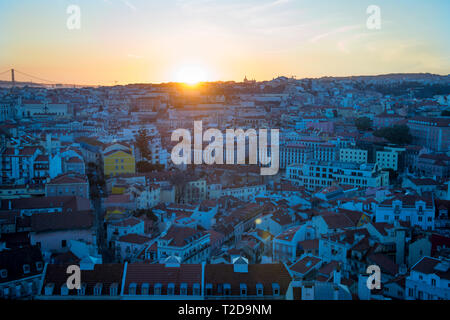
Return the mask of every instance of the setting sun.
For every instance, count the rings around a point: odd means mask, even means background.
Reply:
[[[200,66],[196,65],[188,65],[181,67],[176,73],[176,81],[192,85],[194,85],[198,83],[203,81],[207,81],[207,74],[204,68]]]

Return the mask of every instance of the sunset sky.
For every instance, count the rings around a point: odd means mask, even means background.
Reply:
[[[442,74],[450,73],[450,45],[448,34],[450,30],[450,0],[336,0],[332,1],[310,0],[155,0],[0,0],[0,72],[12,68],[61,83],[96,84],[108,85],[129,83],[183,81],[194,73],[200,80],[242,80],[245,76],[259,80],[269,80],[280,75],[302,77],[338,76],[403,72],[428,72]],[[81,30],[70,30],[66,27],[67,5],[77,4],[81,10]],[[370,30],[366,27],[367,7],[373,4],[381,8],[381,30]],[[18,75],[18,80],[27,79]]]

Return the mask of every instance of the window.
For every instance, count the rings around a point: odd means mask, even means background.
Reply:
[[[193,295],[200,295],[200,285],[199,283],[195,283],[193,286]]]
[[[240,292],[241,296],[246,296],[247,294],[247,288],[246,284],[242,283],[240,285]]]
[[[64,296],[68,295],[68,288],[66,283],[64,283],[61,287],[61,295]]]
[[[223,285],[223,290],[224,290],[223,294],[226,295],[230,295],[231,293],[231,285],[226,283],[226,284]]]
[[[257,297],[258,296],[263,296],[263,285],[261,283],[257,283],[256,286]]]
[[[434,279],[431,280],[431,285],[435,287],[436,285],[436,280]]]
[[[149,293],[149,284],[147,283],[143,283],[141,287],[141,294],[144,295],[148,295]]]
[[[154,294],[157,295],[161,295],[161,293],[162,285],[160,283],[156,283],[154,287]]]
[[[211,283],[207,283],[206,286],[206,295],[212,295],[212,285]]]
[[[101,283],[96,283],[95,287],[94,288],[94,295],[96,296],[100,296],[102,291],[102,288],[103,284]]]
[[[180,295],[187,295],[187,283],[181,283],[180,288]]]
[[[272,286],[272,291],[274,296],[279,296],[280,292],[280,287],[278,283],[273,283]]]
[[[118,293],[118,283],[112,283],[110,286],[110,296],[116,296]]]
[[[24,274],[26,274],[30,273],[30,266],[29,264],[25,264],[24,266],[23,264],[23,270]]]
[[[136,295],[136,291],[137,285],[136,283],[131,283],[129,286],[129,294],[132,295]]]
[[[61,243],[61,247],[65,248],[67,245],[67,241],[66,240],[62,240]]]
[[[167,295],[174,295],[175,284],[173,283],[169,283],[168,286],[167,291]]]
[[[82,283],[81,286],[81,288],[77,290],[78,295],[83,295],[84,297],[86,288],[86,283]]]

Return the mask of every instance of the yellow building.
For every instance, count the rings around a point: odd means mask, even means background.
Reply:
[[[105,176],[112,176],[129,173],[134,174],[135,172],[135,160],[134,153],[132,149],[126,146],[119,144],[115,144],[106,148],[103,153],[104,171]]]

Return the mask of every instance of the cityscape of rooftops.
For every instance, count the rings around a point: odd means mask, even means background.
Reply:
[[[450,82],[449,1],[283,0],[59,0],[13,1],[0,0],[0,227],[0,300],[66,300],[175,300],[172,315],[210,317],[220,315],[276,315],[275,302],[309,300],[397,301],[402,300],[450,300]]]

